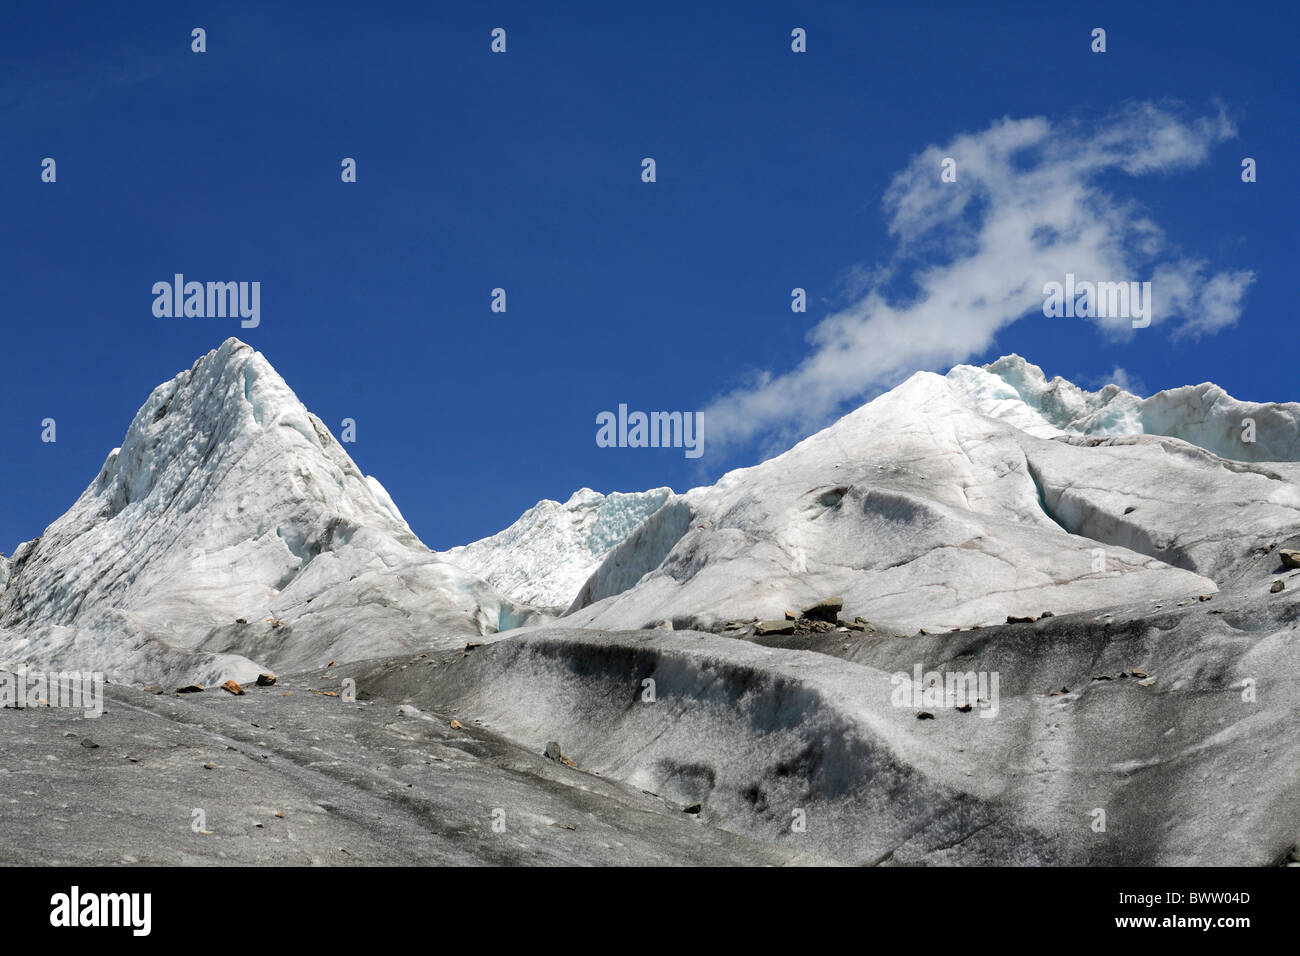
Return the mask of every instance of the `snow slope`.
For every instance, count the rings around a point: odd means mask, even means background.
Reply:
[[[633,494],[613,493],[607,496],[583,487],[562,504],[548,499],[539,502],[505,530],[476,542],[442,552],[447,559],[482,578],[517,601],[543,608],[566,609],[605,556],[665,503],[673,491],[667,487]]]
[[[10,579],[0,596],[0,627],[11,633],[0,645],[0,662],[26,660],[36,666],[106,670],[119,679],[247,680],[260,670],[324,664],[328,661],[444,645],[496,631],[501,620],[523,620],[527,613],[479,579],[433,554],[415,537],[378,481],[365,477],[319,419],[309,413],[261,354],[233,338],[152,393],[95,479],[73,506],[37,539],[20,546],[10,560]]]
[[[1106,429],[1136,420],[1104,413],[1122,396],[1103,390],[1101,404],[1059,385],[1036,394],[1037,406],[1025,401],[998,375],[967,367],[947,377],[922,372],[775,459],[729,473],[713,486],[694,489],[679,500],[690,513],[668,536],[646,534],[614,551],[587,583],[567,622],[609,628],[672,626],[719,629],[726,621],[775,618],[829,595],[843,596],[845,617],[861,616],[900,632],[986,625],[1050,610],[1057,614],[1146,599],[1159,600],[1211,593],[1249,568],[1267,546],[1300,534],[1300,465],[1285,462],[1263,465],[1227,460],[1183,440],[1144,434],[1101,438]],[[1145,406],[1147,419],[1176,406],[1187,413],[1171,426],[1188,432],[1199,411],[1183,397]],[[1260,420],[1286,422],[1290,406],[1260,407]],[[1210,444],[1217,426],[1204,425],[1196,436]],[[1290,440],[1274,434],[1270,450]]]

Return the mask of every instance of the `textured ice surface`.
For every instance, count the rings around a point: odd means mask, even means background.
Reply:
[[[1040,622],[929,636],[816,635],[809,650],[767,648],[745,640],[692,632],[607,632],[549,626],[529,630],[441,666],[366,675],[360,682],[391,698],[446,708],[538,751],[555,739],[578,765],[686,805],[700,804],[702,822],[773,843],[861,865],[1277,865],[1300,840],[1300,739],[1293,720],[1300,700],[1295,623],[1300,575],[1278,596],[1269,593],[1267,567],[1258,581],[1208,602],[1120,605],[1112,613],[1063,616]],[[909,676],[919,663],[925,671],[999,674],[996,715],[896,700],[897,675]],[[1106,830],[1092,829],[1097,807],[1106,809]],[[1248,701],[1242,695],[1249,680],[1260,692]],[[807,824],[801,833],[791,827],[799,813]],[[1150,673],[1145,685],[1126,672]]]

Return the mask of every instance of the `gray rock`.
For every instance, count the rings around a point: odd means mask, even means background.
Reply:
[[[815,621],[824,621],[832,624],[836,623],[844,604],[842,597],[828,597],[805,609],[802,613],[801,617]]]

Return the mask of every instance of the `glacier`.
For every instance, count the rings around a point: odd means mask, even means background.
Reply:
[[[35,789],[0,767],[3,823],[32,839],[0,848],[0,862],[155,863],[694,863],[909,865],[1273,865],[1300,863],[1300,658],[1295,654],[1300,607],[1300,404],[1240,402],[1209,383],[1138,397],[1112,385],[1089,392],[1011,355],[984,366],[918,373],[781,454],[688,491],[576,492],[565,502],[542,500],[500,533],[439,553],[423,545],[379,481],[365,474],[258,351],[232,338],[153,391],[82,496],[39,537],[0,559],[0,669],[102,670],[112,682],[89,749],[80,715],[49,707],[0,710],[7,753],[47,784]],[[995,708],[900,703],[893,687],[916,672],[997,675]],[[187,827],[161,828],[178,785],[237,824],[197,841]],[[71,801],[94,839],[69,842],[56,821]],[[832,596],[840,613],[810,629],[802,611]],[[512,819],[510,841],[493,836],[485,808],[501,808]],[[192,682],[210,689],[233,678],[247,693],[164,693]],[[1108,829],[1090,826],[1103,807]]]

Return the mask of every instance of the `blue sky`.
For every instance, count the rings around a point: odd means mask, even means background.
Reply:
[[[1118,368],[1147,392],[1211,379],[1244,400],[1298,400],[1294,341],[1297,115],[1295,4],[1079,4],[1055,13],[1036,5],[844,4],[382,4],[170,4],[9,5],[0,17],[0,178],[5,306],[0,438],[7,473],[0,513],[0,551],[39,534],[85,489],[151,389],[233,334],[257,347],[336,434],[345,416],[359,423],[353,458],[385,485],[421,538],[440,549],[496,532],[542,497],[565,499],[574,489],[686,488],[757,460],[913,371],[1019,352],[1048,371],[1096,387]],[[1032,203],[994,168],[982,184],[968,161],[1024,129],[1038,139],[1011,167],[1062,179],[1110,228],[1092,252],[1146,280],[1160,267],[1236,290],[1231,302],[1189,290],[1182,314],[1129,334],[1030,311],[1013,321],[987,315],[979,335],[961,308],[963,261],[991,288],[1023,280],[999,252],[996,224]],[[234,319],[154,318],[151,286],[178,271],[193,279],[261,281],[262,325],[244,331]],[[678,449],[597,448],[595,415],[622,403],[643,410],[706,410],[704,457],[692,462]],[[962,145],[957,182],[941,195],[926,151]],[[1132,150],[1172,143],[1175,154],[1134,176]],[[340,182],[341,158],[357,158],[358,182]],[[807,314],[789,310],[793,287],[808,289]],[[1256,158],[1259,182],[1241,183],[1242,157]],[[507,53],[489,52],[492,28],[507,29]],[[792,28],[807,29],[808,53],[790,52]],[[1107,29],[1107,53],[1089,51],[1091,29]],[[508,312],[489,311],[492,288],[507,289]],[[1146,223],[1158,227],[1159,250],[1140,249]],[[42,158],[57,159],[57,183],[40,182]],[[193,27],[207,30],[207,53],[189,51]],[[39,441],[45,417],[58,421],[58,442]],[[1196,325],[1206,303],[1218,305],[1213,329]],[[640,181],[645,156],[657,160],[657,183]],[[943,202],[928,230],[920,229],[927,202]],[[710,444],[710,409],[729,440]],[[969,204],[952,209],[953,186],[971,191]]]

